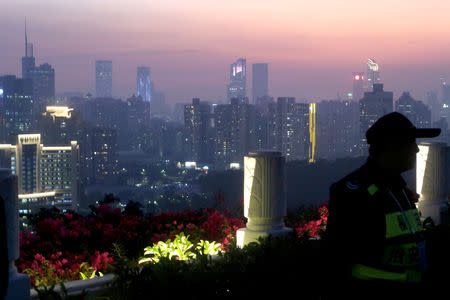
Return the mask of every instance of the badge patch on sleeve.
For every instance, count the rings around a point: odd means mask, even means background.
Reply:
[[[378,190],[378,188],[375,184],[371,184],[368,188],[367,190],[369,193],[369,194],[373,196]]]

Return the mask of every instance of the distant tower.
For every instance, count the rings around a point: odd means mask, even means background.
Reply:
[[[268,64],[266,63],[256,63],[252,65],[252,90],[253,104],[257,103],[257,99],[266,96],[268,96]]]
[[[112,61],[108,60],[97,60],[96,63],[96,97],[112,97]]]
[[[33,44],[29,43],[28,44],[27,37],[26,20],[25,22],[25,55],[22,59],[22,78],[31,78],[31,74],[30,73],[35,67],[35,59],[33,55]]]
[[[364,94],[364,77],[362,72],[354,72],[353,75],[353,87],[352,98],[354,101],[358,101],[363,98]]]
[[[381,117],[393,111],[393,92],[384,91],[383,84],[373,84],[373,92],[365,92],[363,98],[359,100],[360,108],[360,152],[362,156],[367,155],[368,147],[366,138],[365,134],[368,129]]]
[[[366,71],[367,79],[366,91],[372,91],[373,87],[374,84],[382,82],[381,81],[379,75],[379,67],[377,63],[376,63],[374,59],[369,58],[366,64],[367,66],[367,73]]]
[[[151,85],[150,68],[148,67],[142,66],[144,67],[138,67],[137,70],[137,96],[141,96],[142,100],[146,101],[147,102],[151,102]]]
[[[242,100],[246,97],[246,59],[240,57],[237,61],[230,65],[230,82],[227,88],[227,98],[229,104],[232,98],[236,98]]]

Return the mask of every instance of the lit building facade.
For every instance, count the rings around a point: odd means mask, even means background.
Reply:
[[[284,156],[286,156],[286,160],[314,160],[315,153],[315,140],[315,136],[310,136],[310,132],[315,134],[315,126],[316,120],[315,113],[316,107],[307,103],[296,103],[294,97],[279,97],[276,103],[269,103],[268,114],[268,148],[272,150],[281,151]],[[310,129],[310,120],[313,122]],[[314,144],[311,146],[311,140]],[[310,119],[310,111],[312,115]]]
[[[31,79],[19,79],[12,75],[8,75],[0,77],[0,114],[1,142],[13,143],[17,135],[18,134],[27,133],[33,130],[36,124],[34,119],[35,109]]]
[[[143,66],[137,68],[137,96],[140,96],[143,100],[147,102],[151,102],[151,85],[150,68],[148,67]]]
[[[95,66],[96,64],[96,97],[112,97],[112,61],[108,60],[97,60]]]
[[[366,89],[367,91],[371,91],[373,89],[373,85],[376,84],[381,83],[381,80],[379,74],[379,67],[375,60],[371,58],[370,57],[366,63],[366,80],[367,84],[366,85]]]
[[[83,134],[81,144],[81,150],[82,182],[86,184],[101,183],[99,184],[108,183],[106,184],[114,183],[117,178],[118,170],[118,162],[116,158],[117,144],[117,134],[115,129],[100,127],[93,127],[89,128],[86,128]]]
[[[383,91],[383,84],[373,84],[373,92],[365,92],[363,98],[359,101],[360,107],[360,153],[363,157],[368,154],[368,146],[365,134],[368,129],[381,117],[393,111],[393,92]]]
[[[62,210],[78,210],[79,170],[79,146],[77,142],[73,141],[67,146],[44,146],[41,142],[41,134],[25,134],[23,135],[18,135],[16,145],[6,144],[0,145],[2,167],[7,167],[11,168],[13,174],[17,175],[18,179],[19,208],[21,212],[28,213],[33,213],[38,211],[40,207],[47,207],[53,205]],[[7,165],[8,160],[11,162]]]
[[[236,98],[241,100],[246,97],[246,59],[240,57],[238,60],[230,65],[230,82],[227,88],[227,98],[229,104],[232,98]]]
[[[257,103],[257,99],[269,95],[268,86],[268,64],[266,63],[254,63],[256,64],[252,64],[252,90],[253,104]]]

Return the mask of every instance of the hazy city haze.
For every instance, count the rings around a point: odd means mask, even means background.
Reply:
[[[425,92],[439,89],[439,74],[450,75],[449,1],[379,1],[372,3],[351,0],[337,1],[235,1],[180,0],[152,1],[81,0],[59,1],[4,0],[0,6],[0,74],[20,74],[20,59],[24,54],[24,21],[26,16],[28,27],[28,40],[34,44],[34,54],[37,64],[50,63],[56,71],[56,93],[70,91],[95,92],[95,60],[113,60],[113,95],[124,98],[136,92],[136,67],[143,65],[151,67],[152,79],[159,90],[165,91],[167,103],[188,102],[193,96],[205,99],[224,100],[230,63],[241,57],[247,58],[247,64],[269,63],[269,94],[276,96],[292,96],[298,99],[334,99],[339,91],[341,98],[352,89],[352,72],[365,72],[365,63],[368,58],[375,58],[380,67],[380,74],[386,89],[393,91],[396,99],[404,91],[410,91],[415,98],[425,99]],[[251,83],[250,67],[247,85]]]

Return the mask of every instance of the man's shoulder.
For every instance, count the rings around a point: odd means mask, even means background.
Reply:
[[[338,181],[332,184],[330,188],[330,192],[335,193],[356,193],[367,189],[370,183],[365,173],[365,171],[362,167],[353,171]]]

